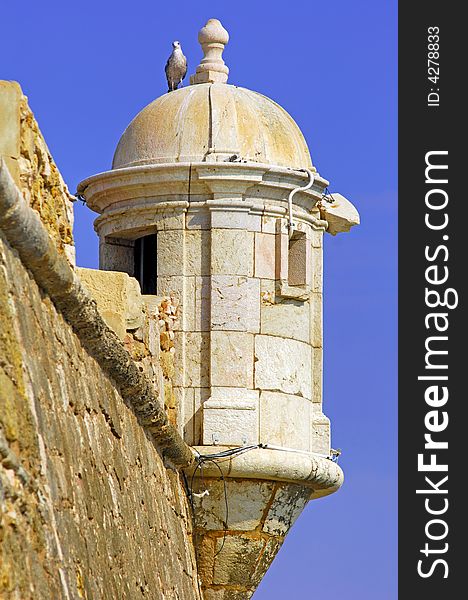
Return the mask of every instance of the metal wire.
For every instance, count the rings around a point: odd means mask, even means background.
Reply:
[[[79,192],[75,192],[74,197],[75,195],[76,200],[81,201],[84,206],[86,204],[86,200],[84,196],[83,195],[78,193]]]
[[[335,201],[332,194],[330,192],[328,186],[324,191],[322,195],[322,199],[326,201],[327,203],[332,204],[335,202]]]
[[[197,464],[192,474],[189,491],[189,499],[192,507],[192,511],[195,512],[195,509],[193,499],[194,492],[193,491],[193,481],[199,468],[200,470],[200,475],[203,487],[204,486],[203,467],[205,462],[213,463],[219,471],[221,479],[223,483],[223,488],[225,507],[225,518],[223,522],[223,540],[221,546],[214,556],[216,557],[224,548],[228,526],[229,514],[229,506],[227,494],[227,486],[225,477],[223,472],[216,460],[219,457],[225,457],[231,455],[239,454],[241,452],[233,452],[227,455],[226,456],[226,451],[220,453],[216,453],[213,455],[202,455],[198,454],[197,460]],[[247,449],[240,448],[232,449],[233,451],[238,450],[236,451],[242,450],[247,451],[250,449],[256,448],[258,446],[252,446]]]

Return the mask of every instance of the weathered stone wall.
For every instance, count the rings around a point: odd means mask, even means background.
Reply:
[[[92,269],[76,268],[81,280],[90,294],[96,302],[100,313],[109,327],[115,332],[122,341],[129,354],[151,381],[159,397],[163,401],[169,422],[176,427],[179,419],[179,409],[173,386],[175,349],[174,344],[175,335],[173,330],[179,320],[179,307],[177,299],[171,296],[161,297],[150,295],[141,295],[140,287],[136,279],[123,272],[103,271]]]
[[[97,598],[198,598],[191,538],[191,523],[182,481],[177,473],[165,468],[160,457],[111,381],[105,376],[97,363],[85,352],[76,336],[49,299],[39,289],[14,252],[1,238],[0,247],[0,367],[0,513],[2,517],[0,528],[0,597],[7,599]]]
[[[69,322],[39,285],[36,271],[34,277],[4,234],[12,235],[8,227],[0,232],[0,598],[5,600],[96,599],[200,599],[192,539],[192,524],[183,482],[179,473],[163,462],[153,435],[136,420],[134,406],[128,405],[105,369],[90,355]],[[70,197],[19,86],[13,82],[0,82],[0,153],[23,196],[17,199],[27,210],[14,213],[27,215],[29,204],[38,214],[59,255],[64,253],[73,266],[72,214]],[[169,423],[176,423],[171,380],[173,371],[172,324],[178,312],[169,299],[141,298],[136,281],[123,274],[77,270],[89,292],[95,297],[103,318],[120,339],[129,357],[147,377],[155,397],[169,412]],[[50,263],[65,279],[64,270],[52,256]],[[120,343],[115,336],[106,340],[108,351]],[[43,274],[46,282],[55,270]]]
[[[51,155],[28,103],[27,97],[23,95],[21,88],[17,82],[0,81],[0,156],[3,156],[14,179],[30,206],[38,212],[51,237],[55,241],[58,251],[65,253],[71,264],[75,264],[75,249],[72,235],[73,219],[73,198],[70,194]]]

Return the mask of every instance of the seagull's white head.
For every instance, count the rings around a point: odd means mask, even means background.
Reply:
[[[174,41],[172,44],[173,48],[176,49],[180,49],[181,47],[180,42],[178,41]]]

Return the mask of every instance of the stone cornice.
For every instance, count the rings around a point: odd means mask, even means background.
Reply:
[[[97,212],[101,212],[118,199],[141,197],[153,197],[161,195],[198,194],[214,193],[219,194],[232,193],[243,194],[253,186],[264,188],[281,189],[287,195],[291,189],[302,185],[307,176],[301,171],[257,163],[216,163],[199,162],[189,163],[156,164],[123,168],[99,173],[82,181],[78,186],[77,192],[85,197],[89,207]],[[298,195],[310,198],[312,206],[320,199],[329,182],[316,173],[313,189]]]
[[[300,484],[311,488],[311,497],[316,498],[332,494],[340,488],[344,480],[343,471],[336,462],[317,454],[304,452],[292,452],[285,450],[276,450],[265,448],[258,448],[216,463],[221,469],[225,477],[244,479],[255,479],[270,480]],[[219,477],[220,473],[218,467],[206,461],[203,470],[204,477]],[[229,448],[218,446],[198,446],[194,449],[202,455],[225,450]]]
[[[115,221],[129,214],[160,213],[173,210],[185,212],[190,209],[234,212],[238,211],[269,216],[285,216],[285,208],[290,191],[296,187],[302,186],[307,174],[300,171],[255,163],[221,163],[211,164],[203,162],[143,166],[112,170],[95,175],[78,184],[78,193],[84,196],[89,207],[102,215],[95,221],[98,232],[103,224]],[[311,224],[314,228],[326,230],[328,224],[319,215],[315,207],[322,197],[328,181],[316,174],[314,186],[306,192],[299,192],[295,197],[294,217],[299,221]]]

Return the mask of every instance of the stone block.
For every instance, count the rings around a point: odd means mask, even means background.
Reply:
[[[259,585],[277,554],[283,542],[282,539],[274,538],[270,538],[266,543],[265,548],[258,561],[253,575],[251,580],[251,584],[254,590]]]
[[[170,230],[166,231],[159,231],[157,235],[158,276],[172,276],[183,275],[188,276],[193,275],[197,276],[210,274],[210,232],[202,230]]]
[[[275,224],[276,226],[276,234],[284,234],[288,235],[289,231],[288,226],[288,218],[286,217],[281,217],[277,219]]]
[[[216,538],[208,536],[200,536],[195,537],[197,565],[198,576],[205,585],[212,583],[213,575]],[[204,599],[211,597],[204,594]],[[211,598],[218,598],[218,596],[214,596]]]
[[[194,404],[193,427],[194,445],[202,445],[203,425],[203,408],[204,404],[210,396],[211,388],[193,388],[194,396]]]
[[[202,230],[190,230],[185,232],[184,275],[190,275],[205,276],[210,274],[210,263],[211,259],[210,254],[211,232]]]
[[[321,348],[323,343],[323,313],[322,294],[314,291],[310,296],[310,341],[312,346],[316,348]]]
[[[195,277],[195,308],[194,325],[193,330],[198,331],[209,331],[211,327],[211,289],[212,285],[210,277]]]
[[[323,253],[321,248],[311,248],[312,256],[311,264],[312,272],[312,292],[322,293],[323,269]]]
[[[322,348],[312,348],[312,366],[313,380],[312,401],[317,404],[322,404],[323,373],[323,352]]]
[[[294,340],[266,335],[257,335],[255,339],[255,387],[264,390],[280,391],[289,394],[298,395],[310,399],[312,392],[312,378],[311,367],[312,363],[311,348],[308,344]]]
[[[253,215],[246,211],[234,210],[211,210],[211,226],[214,230],[215,228],[228,229],[241,229],[246,231],[257,232],[261,231],[261,215]]]
[[[175,337],[174,341],[175,347],[175,372],[173,384],[176,386],[193,387],[208,387],[210,378],[210,334],[197,332],[175,332]]]
[[[261,306],[269,306],[275,303],[276,299],[276,282],[273,280],[269,280],[261,279],[260,282],[260,300]]]
[[[253,269],[254,233],[238,229],[213,229],[211,232],[211,273],[215,275],[237,275],[253,277]]]
[[[100,269],[108,271],[117,271],[124,272],[131,276],[135,275],[134,274],[135,259],[134,254],[134,241],[130,240],[115,238],[101,238],[99,244],[99,261]]]
[[[285,447],[308,451],[310,450],[310,443],[311,403],[309,399],[275,392],[262,392],[260,396],[260,442],[273,444]]]
[[[207,71],[198,72],[195,74],[190,76],[190,85],[194,85],[204,83],[220,83],[224,84],[227,80],[227,74],[223,73],[216,70],[205,70]]]
[[[258,406],[259,394],[259,390],[231,387],[212,387],[211,390],[210,403],[211,407],[220,408],[235,408],[242,409],[242,408],[255,410]]]
[[[172,230],[168,231],[160,231],[157,235],[157,261],[158,277],[174,276],[186,274],[184,267],[184,231],[178,230]]]
[[[178,405],[183,407],[182,414],[182,427],[184,439],[188,445],[198,445],[202,443],[202,427],[203,423],[202,410],[203,404],[210,396],[210,388],[195,388],[197,387],[188,388],[174,387],[174,392]]]
[[[133,239],[162,231],[175,230],[181,230],[185,229],[185,214],[180,208],[172,211],[158,212],[157,204],[154,205],[142,203],[137,210],[129,212],[123,208],[113,214],[110,220],[100,217],[97,222],[98,226],[98,233],[100,237],[106,236],[111,237],[124,237]]]
[[[212,393],[210,398],[203,405],[203,443],[207,445],[213,444],[224,445],[241,445],[258,443],[258,425],[259,421],[258,404],[258,391],[225,387],[224,388],[211,388]]]
[[[228,530],[251,531],[257,528],[261,520],[266,507],[270,500],[274,487],[274,483],[255,480],[245,480],[241,482],[234,482],[227,480],[226,485],[227,495],[229,502],[229,511],[227,525]],[[226,514],[223,482],[211,480],[206,484],[209,494],[200,498],[195,498],[195,527],[205,530],[223,530]],[[202,478],[196,478],[196,488],[198,493],[204,491]]]
[[[277,536],[282,536],[286,535],[306,505],[310,497],[310,488],[298,485],[290,484],[285,484],[278,489],[269,510],[263,527],[263,531],[269,534]]]
[[[219,552],[215,563],[213,583],[219,585],[246,585],[254,571],[257,560],[265,544],[264,539],[253,538],[242,536],[227,535],[223,543],[223,538],[218,538],[216,551]]]
[[[20,104],[22,96],[22,90],[18,83],[11,81],[0,81],[0,155],[4,158],[9,169],[17,184],[19,181],[19,168],[17,162],[20,156],[21,131],[20,130]]]
[[[287,282],[288,278],[288,251],[289,241],[288,234],[281,231],[281,221],[277,220],[277,233],[275,237],[276,241],[275,256],[276,257],[275,264],[275,279]]]
[[[203,206],[199,208],[194,208],[190,207],[187,211],[186,216],[186,229],[196,229],[207,230],[211,229],[211,218],[210,211],[205,207],[207,206]]]
[[[127,330],[137,329],[144,324],[144,304],[138,282],[127,274],[111,271],[103,271],[91,269],[76,268],[82,282],[90,294],[96,301],[99,310],[105,321],[117,334],[122,340]]]
[[[156,226],[157,231],[177,230],[181,230],[185,229],[185,212],[179,209],[178,211],[160,213],[154,216],[154,210],[150,210],[152,214],[148,215],[148,221]]]
[[[248,444],[254,444],[258,443],[258,410],[231,408],[213,408],[205,404],[203,408],[203,445],[223,445],[242,446]]]
[[[211,278],[211,325],[214,330],[233,331],[244,331],[256,333],[260,330],[260,283],[258,279],[236,276],[224,276],[218,275]]]
[[[329,456],[331,442],[330,437],[331,434],[330,429],[330,420],[323,413],[319,412],[314,414],[311,423],[311,451]]]
[[[254,361],[253,350],[253,334],[241,332],[235,332],[213,331],[211,334],[211,385],[223,387],[238,387],[253,388],[253,365]]]
[[[276,222],[277,218],[272,216],[268,216],[264,215],[265,216],[262,216],[261,226],[261,230],[263,233],[270,234],[275,234],[276,232]]]
[[[310,235],[311,243],[313,248],[322,248],[323,244],[323,231],[319,230],[315,230],[314,228],[311,228]]]
[[[287,338],[291,338],[308,343],[310,340],[310,308],[308,303],[292,300],[284,300],[279,303],[272,303],[262,302],[261,311],[261,333],[264,334]]]
[[[193,418],[194,412],[194,407],[193,388],[173,387],[172,389],[176,404],[179,408],[179,428],[182,435],[187,444],[194,445],[194,422]]]
[[[266,279],[275,279],[276,258],[275,255],[276,239],[274,234],[258,233],[255,236],[255,277]]]

